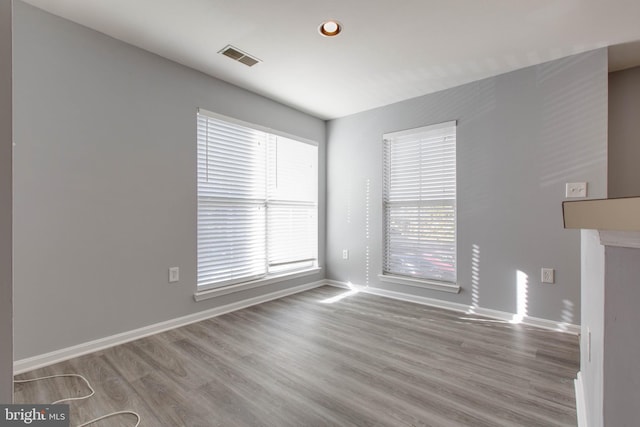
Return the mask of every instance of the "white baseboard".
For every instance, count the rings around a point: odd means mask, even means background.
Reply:
[[[121,344],[186,325],[269,301],[325,285],[326,281],[322,280],[297,286],[247,299],[230,304],[199,312],[118,334],[32,357],[14,361],[14,374],[18,374],[84,355]]]
[[[516,316],[515,314],[496,310],[479,307],[473,307],[468,305],[413,295],[404,293],[366,286],[349,284],[333,280],[326,280],[327,285],[348,289],[357,289],[362,292],[404,301],[416,303],[470,314],[474,314],[513,323]],[[518,319],[518,323],[550,330],[565,332],[575,335],[580,335],[580,326],[576,325],[528,316],[526,316],[521,319]]]
[[[577,423],[578,427],[588,427],[586,411],[586,403],[585,399],[584,388],[581,372],[577,372],[577,377],[574,381],[576,400]]]

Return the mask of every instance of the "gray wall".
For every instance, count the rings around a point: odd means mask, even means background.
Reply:
[[[588,181],[590,197],[599,198],[606,196],[607,52],[603,49],[547,63],[328,122],[327,278],[513,313],[517,312],[516,277],[518,269],[528,275],[527,315],[571,323],[580,323],[580,238],[578,230],[563,230],[561,205],[566,182]],[[448,120],[458,120],[458,281],[463,290],[458,295],[380,282],[377,277],[381,270],[382,215],[381,196],[382,162],[381,137],[384,133],[423,126]],[[540,284],[540,267],[556,268],[556,285]],[[471,275],[473,262],[479,266],[478,280],[473,284]],[[350,249],[350,260],[341,260],[341,249]],[[473,257],[474,244],[478,251]]]
[[[604,426],[632,427],[638,425],[638,404],[640,400],[640,372],[637,364],[640,359],[640,341],[638,337],[638,327],[640,323],[640,311],[637,306],[640,301],[640,249],[616,247],[606,247],[604,310],[604,404],[603,412]]]
[[[317,275],[196,303],[193,299],[196,283],[196,110],[199,107],[320,142],[320,183],[325,182],[325,122],[52,15],[17,1],[15,7],[15,140],[14,179],[15,357],[20,359],[71,346],[255,296],[323,278],[324,271]],[[169,266],[180,266],[180,284],[167,284]],[[324,236],[324,184],[320,190],[320,236]],[[324,238],[318,252],[324,254]]]
[[[13,394],[13,352],[12,303],[12,24],[12,0],[0,0],[0,403],[11,403]]]
[[[609,74],[609,116],[608,149],[609,162],[608,177],[608,197],[625,197],[640,196],[640,169],[637,164],[640,157],[640,66],[631,69],[615,72]]]
[[[607,246],[606,251],[605,282],[603,286],[604,302],[604,343],[603,386],[604,400],[595,403],[604,407],[601,417],[604,426],[631,426],[637,423],[637,405],[640,400],[640,376],[636,365],[640,355],[640,343],[637,338],[637,328],[640,323],[640,312],[637,307],[640,296],[640,250]],[[610,197],[625,197],[640,196],[640,169],[637,164],[640,154],[640,66],[626,70],[609,74],[609,170],[608,174],[609,184],[608,192]]]

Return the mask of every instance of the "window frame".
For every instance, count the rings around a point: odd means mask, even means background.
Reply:
[[[320,182],[320,155],[319,144],[315,141],[262,126],[212,112],[198,107],[196,118],[196,132],[199,132],[200,126],[198,122],[201,116],[236,126],[241,126],[256,131],[268,134],[268,138],[279,137],[315,147],[315,167],[313,204],[312,210],[315,206],[315,240],[314,257],[301,265],[280,271],[270,272],[269,257],[269,225],[266,219],[268,206],[281,203],[281,201],[270,200],[269,188],[265,188],[264,197],[265,218],[264,231],[264,238],[265,260],[264,273],[257,276],[239,278],[206,283],[199,283],[200,267],[200,179],[199,175],[201,166],[196,164],[196,184],[196,238],[197,242],[196,251],[196,301],[243,290],[298,277],[314,274],[321,270],[319,264],[320,224],[319,220]],[[267,146],[265,160],[265,185],[268,185],[269,177],[269,150]],[[200,136],[196,135],[196,160],[200,154]],[[246,200],[239,203],[249,203]]]
[[[394,132],[384,133],[382,140],[383,157],[382,208],[382,257],[381,272],[378,276],[381,281],[444,291],[458,294],[460,288],[457,283],[458,258],[457,254],[458,236],[458,225],[457,206],[458,202],[457,143],[458,123],[454,120],[417,128]],[[414,207],[419,209],[428,205],[434,200],[451,200],[446,198],[425,200],[420,198],[408,199],[402,202],[390,201],[390,177],[392,173],[397,174],[398,171],[391,171],[392,165],[389,158],[391,146],[394,140],[414,136],[419,139],[421,135],[436,134],[453,127],[454,140],[453,151],[455,155],[453,162],[455,181],[453,205],[453,213],[454,217],[453,226],[453,244],[450,248],[453,252],[453,274],[453,280],[444,280],[431,276],[410,275],[397,270],[388,269],[390,250],[387,246],[391,239],[390,235],[391,227],[388,222],[391,209]],[[419,178],[424,172],[420,169],[414,177]],[[427,220],[419,220],[421,227],[426,224]],[[420,190],[427,188],[419,186]]]

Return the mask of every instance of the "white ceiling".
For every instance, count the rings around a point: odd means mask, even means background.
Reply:
[[[627,43],[617,52],[612,68],[619,69],[640,63],[640,37],[640,0],[236,0],[25,0],[33,5],[111,36],[324,119],[336,118],[539,63],[600,47]],[[229,43],[263,60],[251,68],[216,53]],[[338,19],[344,25],[344,32],[336,38],[322,38],[316,30],[320,23],[329,18]]]

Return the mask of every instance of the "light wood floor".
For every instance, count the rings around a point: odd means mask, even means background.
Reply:
[[[353,295],[331,304],[321,302],[346,291],[330,287],[322,287],[84,356],[16,377],[21,379],[68,372],[85,375],[97,392],[89,399],[70,403],[72,426],[112,411],[131,409],[142,416],[141,426],[270,426],[474,426],[576,426],[576,417],[573,381],[578,370],[579,351],[577,337],[364,294]],[[15,402],[48,403],[66,396],[80,396],[87,390],[79,379],[52,379],[37,383],[15,384]],[[133,426],[136,419],[128,414],[97,423],[93,426]]]

